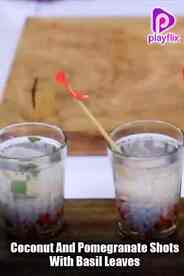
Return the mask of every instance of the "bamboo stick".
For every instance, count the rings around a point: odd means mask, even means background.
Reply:
[[[91,112],[82,101],[75,99],[73,100],[76,101],[88,117],[98,129],[100,133],[101,133],[112,149],[112,150],[116,152],[121,153],[121,149],[120,148],[112,139],[103,127],[99,122],[94,116]]]

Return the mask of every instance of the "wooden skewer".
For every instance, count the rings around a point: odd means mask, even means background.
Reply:
[[[94,116],[91,112],[82,101],[75,99],[73,100],[76,101],[88,117],[98,129],[108,143],[112,149],[112,150],[116,152],[121,153],[121,149],[120,148],[112,139],[108,134],[101,124],[99,122]]]

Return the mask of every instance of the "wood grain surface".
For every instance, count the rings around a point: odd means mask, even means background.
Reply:
[[[156,119],[168,121],[182,128],[184,127],[183,119],[184,115],[184,83],[181,77],[181,70],[183,63],[183,43],[164,46],[148,46],[146,42],[146,36],[150,31],[150,18],[46,18],[30,18],[27,22],[19,44],[17,48],[16,56],[4,95],[4,101],[16,103],[16,112],[12,112],[12,119],[1,116],[0,121],[1,125],[14,121],[42,121],[52,123],[63,127],[69,138],[70,148],[70,153],[75,155],[98,154],[105,154],[105,144],[98,132],[81,110],[71,99],[65,91],[54,82],[55,75],[58,70],[64,70],[68,73],[74,88],[88,92],[90,97],[86,104],[108,131],[120,124],[128,121],[142,119]],[[183,18],[179,18],[176,25],[172,31],[182,35],[184,27]],[[36,91],[36,109],[32,103],[32,89],[35,78],[39,79]]]
[[[100,242],[113,243],[123,243],[138,242],[126,239],[122,240],[121,239],[117,232],[117,228],[118,214],[115,205],[114,200],[103,200],[99,199],[95,200],[65,200],[65,225],[62,232],[51,242],[60,241],[64,243],[75,241],[80,241],[96,243]],[[142,256],[142,266],[138,269],[142,274],[140,275],[163,275],[167,272],[170,275],[183,275],[184,270],[183,255],[183,245],[182,245],[184,237],[184,200],[181,200],[178,221],[178,231],[175,237],[162,241],[166,243],[172,242],[177,243],[181,243],[181,250],[180,254],[160,254],[156,255],[144,254]],[[9,271],[14,267],[16,267],[16,273],[20,267],[22,274],[20,272],[18,275],[49,275],[48,262],[48,258],[38,256],[34,258],[33,256],[23,255],[18,256],[10,254],[9,245],[1,233],[0,254],[0,261],[1,269],[6,268],[0,271]],[[119,270],[108,270],[108,272],[112,272],[112,275],[122,275],[122,268]],[[84,269],[78,269],[75,275],[79,275],[86,270]],[[71,272],[75,271],[75,268],[70,268],[65,275],[70,275]],[[103,270],[90,270],[90,272],[95,272],[94,275],[98,275],[98,272]],[[130,269],[132,276],[137,271]],[[124,273],[127,268],[123,268]],[[52,273],[56,272],[55,268]],[[29,272],[23,273],[24,270]],[[178,271],[183,273],[177,274]],[[65,271],[62,268],[62,273]],[[147,241],[141,241],[144,243]]]

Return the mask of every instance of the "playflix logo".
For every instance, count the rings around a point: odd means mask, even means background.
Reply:
[[[176,18],[172,13],[161,8],[155,8],[152,10],[151,17],[151,29],[152,33],[147,35],[147,42],[149,45],[152,44],[160,44],[160,45],[180,43],[182,39],[181,36],[175,33],[172,32],[164,33],[172,29],[176,24]]]

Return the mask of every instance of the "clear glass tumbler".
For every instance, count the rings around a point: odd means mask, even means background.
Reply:
[[[167,237],[174,233],[176,229],[176,221],[178,205],[181,191],[182,175],[182,169],[183,135],[182,131],[169,123],[158,121],[135,121],[121,126],[112,131],[111,135],[114,141],[121,146],[122,153],[113,152],[110,148],[108,150],[112,165],[117,206],[120,217],[118,224],[119,231],[122,236],[133,236],[139,238],[158,238]]]
[[[49,238],[55,235],[61,228],[63,224],[64,192],[64,181],[65,161],[67,153],[67,149],[66,138],[62,130],[58,127],[42,123],[22,123],[8,126],[0,130],[0,213],[1,225],[9,235],[19,239],[36,239]]]

